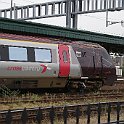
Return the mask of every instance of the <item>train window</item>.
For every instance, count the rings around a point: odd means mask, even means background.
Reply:
[[[46,62],[51,62],[51,50],[49,49],[36,49],[35,47],[35,61]]]
[[[18,47],[9,47],[9,60],[13,60],[17,61],[15,60],[20,61],[27,61],[27,49],[26,48]]]
[[[67,53],[66,51],[63,51],[63,60],[64,62],[68,62],[68,58]]]

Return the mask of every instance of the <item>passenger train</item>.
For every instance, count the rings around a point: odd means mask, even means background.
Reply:
[[[55,88],[61,88],[70,89],[83,89],[92,86],[93,88],[100,87],[103,85],[112,85],[116,79],[116,72],[115,67],[109,55],[105,49],[101,46],[98,44],[91,43],[87,43],[82,41],[79,41],[67,43],[44,43],[18,40],[0,39],[0,85],[6,85],[8,88],[13,89],[26,89]]]

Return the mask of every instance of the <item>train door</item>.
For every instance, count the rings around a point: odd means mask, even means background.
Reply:
[[[58,46],[59,58],[59,77],[68,77],[70,73],[70,58],[69,51],[69,47],[66,45],[59,44]]]

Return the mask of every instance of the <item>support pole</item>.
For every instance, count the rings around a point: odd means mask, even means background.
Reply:
[[[77,29],[77,28],[78,15],[76,13],[77,12],[78,8],[78,0],[73,0],[73,4],[72,8],[73,6],[72,11],[73,12],[76,14],[74,14],[70,17],[72,17],[72,25],[73,23],[72,27],[73,29]]]
[[[106,27],[108,27],[108,1],[106,0]]]
[[[10,19],[12,19],[12,12],[13,0],[11,0],[11,4],[10,15]]]
[[[108,10],[106,10],[106,27],[108,27]]]
[[[71,28],[71,0],[67,0],[66,5],[66,26],[67,28]]]

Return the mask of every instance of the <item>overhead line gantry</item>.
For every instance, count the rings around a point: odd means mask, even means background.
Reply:
[[[6,9],[4,9],[0,10],[0,17],[15,19],[20,20],[27,20],[36,19],[53,17],[66,16],[66,27],[71,28],[71,27],[76,29],[77,28],[78,14],[94,13],[98,12],[113,11],[119,11],[124,9],[124,0],[62,0],[60,1],[56,1],[44,3],[35,4],[23,6],[16,6],[14,3],[14,6],[10,8]]]

